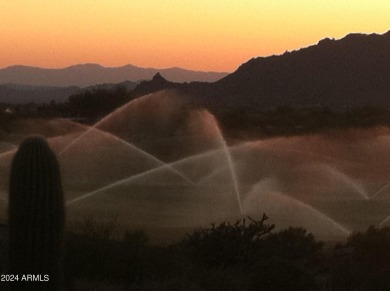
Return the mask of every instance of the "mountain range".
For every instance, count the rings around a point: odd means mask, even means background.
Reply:
[[[367,35],[361,34],[350,34],[340,40],[324,39],[317,44],[306,48],[276,56],[255,58],[240,66],[238,70],[213,84],[210,94],[213,98],[223,98],[226,103],[228,98],[234,104],[243,102],[245,105],[256,104],[260,106],[290,105],[299,106],[331,106],[370,105],[390,105],[390,31],[382,35],[374,34]]]
[[[170,89],[175,88],[193,97],[196,101],[209,108],[216,107],[253,108],[264,110],[280,106],[307,107],[343,107],[372,105],[373,106],[390,106],[390,31],[382,35],[374,34],[350,34],[339,40],[326,38],[309,47],[275,56],[254,58],[243,64],[234,72],[213,83],[203,83],[195,82],[187,84],[180,84],[163,80],[161,76],[156,76],[153,80],[140,83],[133,91],[137,96],[163,89]]]
[[[126,87],[131,91],[131,98],[165,89],[176,89],[193,98],[194,102],[209,108],[247,108],[262,110],[283,106],[302,107],[329,107],[346,108],[366,105],[384,107],[390,107],[390,31],[383,34],[350,34],[339,40],[326,38],[311,46],[279,55],[254,58],[243,64],[234,72],[228,75],[221,73],[209,73],[186,71],[179,69],[155,70],[157,69],[141,69],[144,75],[132,75],[131,71],[137,67],[106,68],[91,64],[75,66],[64,69],[44,69],[24,67],[10,67],[0,71],[0,83],[9,82],[35,84],[39,82],[63,86],[96,83],[115,83],[118,78],[135,79],[147,79],[147,81],[128,83]],[[63,97],[76,88],[72,87],[65,87]],[[2,102],[2,93],[5,89],[0,86],[0,102]],[[54,96],[55,89],[51,88],[48,92]],[[177,72],[182,72],[178,78]],[[196,81],[187,83],[188,80]],[[207,77],[207,83],[203,78]],[[215,81],[211,82],[213,76]]]
[[[85,87],[105,83],[117,83],[127,81],[137,81],[151,79],[158,71],[166,78],[175,82],[187,82],[192,81],[213,82],[227,75],[227,73],[217,72],[207,72],[187,70],[180,68],[157,69],[153,68],[143,68],[131,65],[119,67],[105,67],[95,64],[81,64],[59,69],[53,69],[25,66],[12,66],[0,69],[0,84],[9,84],[7,83],[35,86],[44,86],[67,87],[72,86]]]
[[[66,101],[69,96],[88,90],[109,90],[118,86],[125,87],[129,91],[133,90],[137,86],[137,82],[127,81],[119,83],[111,83],[99,84],[82,88],[75,86],[64,87],[46,86],[36,86],[12,84],[8,84],[0,85],[0,103],[20,104],[33,103],[50,103],[52,100],[58,103]]]

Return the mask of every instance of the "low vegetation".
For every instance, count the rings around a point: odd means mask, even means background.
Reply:
[[[81,233],[67,233],[65,243],[65,277],[66,290],[268,290],[388,290],[390,265],[390,228],[379,228],[371,227],[365,232],[353,233],[345,242],[334,245],[324,244],[302,228],[292,228],[276,231],[264,221],[255,221],[249,217],[234,223],[225,222],[218,224],[212,224],[210,228],[196,230],[178,242],[167,245],[150,245],[147,235],[142,231],[130,231],[120,238],[112,236],[115,226],[114,220],[102,224],[91,218],[86,218],[85,225]],[[0,243],[2,250],[0,269],[2,273],[6,272],[6,255],[7,251],[6,232],[2,231]]]
[[[249,217],[232,224],[226,222],[193,232],[179,242],[165,246],[150,245],[146,236],[142,231],[128,232],[121,241],[111,239],[92,231],[86,230],[83,235],[69,235],[67,242],[67,262],[68,283],[76,289],[80,282],[94,284],[99,281],[112,286],[120,286],[125,290],[315,290],[317,270],[316,263],[324,245],[303,229],[299,228],[291,228],[273,233],[274,226],[265,223],[265,215],[262,220],[256,221]],[[94,229],[100,228],[89,224]]]
[[[264,221],[256,221],[249,218],[231,224],[226,222],[193,232],[179,242],[168,245],[150,245],[144,232],[140,231],[128,232],[121,241],[105,238],[97,234],[85,233],[81,235],[69,234],[67,240],[66,265],[69,289],[78,290],[83,286],[106,286],[108,290],[286,290],[388,290],[390,263],[390,228],[369,228],[365,233],[354,233],[344,243],[334,246],[326,245],[302,228],[292,228],[276,231]],[[103,288],[93,290],[107,290]]]

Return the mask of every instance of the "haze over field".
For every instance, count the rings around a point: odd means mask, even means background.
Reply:
[[[3,204],[7,201],[6,190],[10,163],[17,147],[23,138],[31,134],[39,134],[47,137],[51,146],[58,156],[63,173],[63,179],[69,222],[81,222],[85,215],[94,215],[104,220],[118,214],[122,227],[185,229],[208,225],[212,221],[230,220],[245,215],[260,217],[265,211],[279,228],[290,226],[302,226],[324,239],[344,239],[351,231],[364,229],[370,225],[385,225],[389,224],[390,182],[388,174],[390,170],[390,131],[388,127],[382,126],[364,129],[332,130],[323,133],[300,136],[280,137],[248,141],[242,140],[228,144],[216,118],[206,109],[192,106],[185,97],[174,91],[162,91],[133,100],[109,114],[91,127],[62,119],[47,120],[33,119],[11,121],[2,136],[0,159],[1,182],[0,189]]]

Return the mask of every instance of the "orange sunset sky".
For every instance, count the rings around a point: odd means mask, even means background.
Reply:
[[[351,32],[374,33],[383,33],[390,30],[390,0],[222,0],[54,0],[0,0],[0,68],[12,65],[26,65],[57,68],[80,63],[96,63],[106,66],[118,66],[129,64],[145,67],[163,68],[176,66],[196,70],[225,71],[233,71],[242,63],[253,57],[277,54],[314,44],[324,37],[340,38]]]

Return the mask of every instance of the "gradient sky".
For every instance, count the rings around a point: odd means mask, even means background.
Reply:
[[[277,54],[314,44],[324,37],[340,38],[351,32],[382,33],[390,30],[390,0],[210,0],[0,0],[0,68],[18,64],[46,67],[63,67],[79,63],[97,63],[107,66],[118,66],[129,64],[145,67],[167,68],[177,66],[196,70],[233,71],[242,63],[253,57]]]

